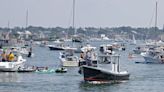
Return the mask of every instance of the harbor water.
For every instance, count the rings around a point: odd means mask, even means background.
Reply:
[[[83,77],[83,76],[78,73],[78,67],[67,67],[68,70],[67,73],[39,73],[35,72],[29,73],[4,72],[0,72],[0,91],[3,92],[163,92],[164,88],[163,86],[164,84],[164,65],[162,64],[135,64],[135,61],[143,61],[143,58],[141,57],[130,59],[128,57],[129,52],[131,52],[134,47],[127,44],[127,46],[126,51],[123,51],[119,52],[121,56],[120,62],[120,66],[121,70],[126,70],[131,73],[130,74],[130,80],[125,81],[120,83],[105,83],[101,84],[97,83],[88,83],[84,82]],[[44,47],[34,46],[33,51],[35,55],[31,58],[25,58],[27,59],[26,66],[41,66],[39,67],[45,66],[49,67],[51,69],[56,69],[60,66],[60,62],[58,58],[59,56],[59,51],[50,51],[48,47]],[[97,47],[104,43],[105,42],[91,42],[92,45]],[[109,69],[110,69],[107,64],[105,65],[99,65]]]

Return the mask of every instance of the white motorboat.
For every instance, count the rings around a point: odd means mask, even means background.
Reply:
[[[146,63],[164,63],[164,52],[158,51],[148,51],[144,53],[141,53],[141,54],[145,60]]]
[[[29,57],[29,50],[31,48],[24,46],[22,47],[11,47],[12,51],[18,53],[19,53],[23,56]],[[34,55],[35,54],[31,52],[31,56],[30,57],[33,57]]]
[[[64,50],[66,51],[61,53],[60,51],[60,55],[59,58],[61,62],[61,65],[64,66],[78,66],[79,60],[79,58],[78,57],[74,55],[74,50],[77,48],[68,48]]]
[[[24,66],[24,61],[25,63],[26,59],[23,59],[23,58],[20,54],[17,58],[17,60],[11,62],[5,61],[7,62],[0,62],[0,72],[14,72],[18,71],[19,68]]]
[[[86,44],[88,45],[82,47],[81,50],[81,51],[85,52],[89,51],[97,49],[96,48],[96,47],[89,45],[91,44]]]

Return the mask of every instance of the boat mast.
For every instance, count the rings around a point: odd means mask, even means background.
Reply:
[[[76,34],[75,25],[75,0],[73,0],[73,21],[72,19],[73,23],[73,25],[72,28],[73,26],[74,36]]]
[[[158,8],[157,10],[158,6],[158,3],[156,1],[156,8],[155,21],[155,31],[157,31],[157,18]]]
[[[28,24],[28,9],[26,12],[26,26],[25,30],[27,30]]]

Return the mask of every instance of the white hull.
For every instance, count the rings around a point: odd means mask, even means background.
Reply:
[[[158,58],[154,58],[146,56],[143,56],[143,57],[145,61],[145,62],[158,63],[164,63],[164,62],[163,62],[159,59]]]
[[[24,63],[26,60],[21,57],[23,56],[19,56],[17,61],[9,62],[5,61],[7,62],[0,62],[0,72],[13,72],[18,71],[18,69],[24,65]]]
[[[79,63],[78,60],[68,60],[65,58],[60,58],[60,59],[62,66],[67,66],[65,67],[70,66],[78,66]]]
[[[62,66],[78,66],[79,62],[79,60],[77,56],[70,56],[64,55],[61,53],[60,52],[60,57],[59,58]],[[64,56],[64,57],[63,58],[63,56]]]

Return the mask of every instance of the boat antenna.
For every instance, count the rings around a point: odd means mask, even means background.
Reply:
[[[119,66],[120,68],[119,63],[119,59],[120,55],[118,55],[118,63],[117,70],[119,73]]]

